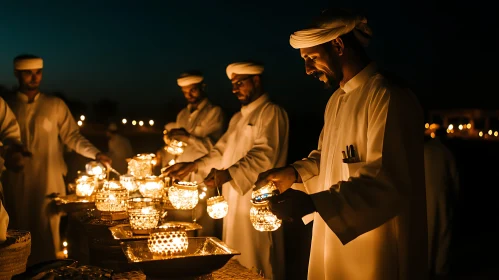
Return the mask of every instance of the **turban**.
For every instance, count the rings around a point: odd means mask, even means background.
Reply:
[[[371,30],[367,24],[367,20],[364,16],[352,13],[346,10],[334,10],[333,12],[327,11],[321,15],[313,27],[294,32],[290,37],[290,45],[296,49],[312,47],[334,40],[340,36],[353,31],[354,35],[362,45],[367,46],[372,34]]]
[[[259,64],[248,62],[240,62],[236,63],[233,63],[227,66],[226,72],[229,79],[232,79],[232,75],[235,74],[243,74],[254,75],[258,75],[262,74],[264,70],[264,66]]]
[[[43,60],[40,58],[22,58],[20,59],[16,59],[14,62],[14,69],[17,70],[25,70],[38,69],[42,69],[43,67]]]
[[[178,86],[182,87],[187,86],[194,84],[201,83],[204,79],[204,77],[202,75],[198,74],[183,74],[179,79],[178,77],[177,82]]]

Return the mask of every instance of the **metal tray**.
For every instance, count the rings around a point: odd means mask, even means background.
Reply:
[[[109,228],[114,239],[123,241],[130,240],[145,240],[149,238],[149,234],[134,234],[129,224],[123,224],[115,226]],[[196,230],[202,230],[202,226],[196,223],[186,222],[175,221],[171,221],[162,224],[162,226],[167,225],[181,225],[185,227],[187,232],[188,236],[194,236]]]
[[[230,248],[224,243],[218,239],[213,237],[188,237],[189,245],[186,253],[181,255],[163,256],[156,255],[149,251],[147,240],[131,241],[127,241],[121,242],[122,249],[129,262],[144,272],[148,278],[171,279],[185,278],[199,276],[208,274],[221,268],[235,255],[240,255],[240,253]]]
[[[95,207],[94,197],[84,198],[77,197],[76,194],[69,194],[71,195],[63,196],[58,196],[54,198],[53,199],[57,207],[60,211],[67,212],[75,212],[87,209],[94,209]]]

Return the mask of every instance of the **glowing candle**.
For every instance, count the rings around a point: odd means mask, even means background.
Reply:
[[[227,215],[228,211],[228,204],[224,197],[222,196],[214,196],[216,197],[212,197],[207,200],[207,211],[210,217],[214,219],[218,219],[223,218]]]
[[[198,202],[198,186],[196,182],[176,182],[169,188],[168,195],[170,201],[175,209],[189,210],[194,208]]]

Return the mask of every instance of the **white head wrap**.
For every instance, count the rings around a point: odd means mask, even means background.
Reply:
[[[259,64],[248,62],[239,62],[237,63],[233,63],[227,66],[226,71],[228,78],[231,79],[233,74],[241,74],[254,75],[258,75],[262,74],[264,70],[264,66]]]
[[[177,81],[178,86],[182,87],[187,86],[194,84],[201,83],[204,79],[205,78],[201,75],[193,74],[185,74],[178,78]]]
[[[19,59],[14,61],[14,69],[17,70],[23,70],[42,69],[43,67],[43,60],[40,58],[27,58],[23,59]]]
[[[370,28],[367,24],[367,18],[361,15],[352,13],[347,10],[343,10],[334,10],[331,14],[327,11],[321,15],[313,27],[294,32],[290,37],[290,44],[294,49],[306,48],[316,46],[333,40],[340,36],[352,31],[361,44],[367,46],[372,35],[372,32]]]

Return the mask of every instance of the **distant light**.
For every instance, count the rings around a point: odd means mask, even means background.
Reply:
[[[430,132],[432,133],[430,134],[431,138],[435,138],[435,133],[434,132]]]
[[[81,121],[84,121],[85,120],[85,116],[83,115],[81,115],[80,118]]]
[[[451,124],[448,126],[448,130],[453,130],[454,126],[453,128],[453,124]]]
[[[483,132],[481,130],[479,133],[479,137],[483,137]]]
[[[68,250],[66,249],[65,248],[63,252],[65,256],[66,255],[68,254]]]
[[[63,243],[63,247],[67,247],[68,245],[67,241],[64,241]]]
[[[144,125],[144,122],[143,121],[139,121],[139,125],[142,126]]]
[[[461,124],[458,126],[459,130],[462,130],[463,129],[463,125]]]
[[[150,126],[153,126],[154,125],[154,121],[152,120],[150,120],[149,123]]]
[[[466,125],[467,129],[471,129],[471,124],[469,123]]]
[[[495,135],[496,137],[499,135],[498,131],[495,131],[494,133],[494,137]]]
[[[488,133],[490,135],[492,135],[493,131],[492,133],[492,130],[489,130]]]
[[[125,124],[127,123],[127,119],[123,118],[125,119],[122,119],[122,123]]]
[[[133,124],[135,126],[137,123],[134,119],[132,122],[132,126]]]
[[[80,120],[77,122],[78,126],[82,126],[83,124],[84,123]]]
[[[430,127],[429,123],[426,123],[425,126],[426,130],[427,129]]]

